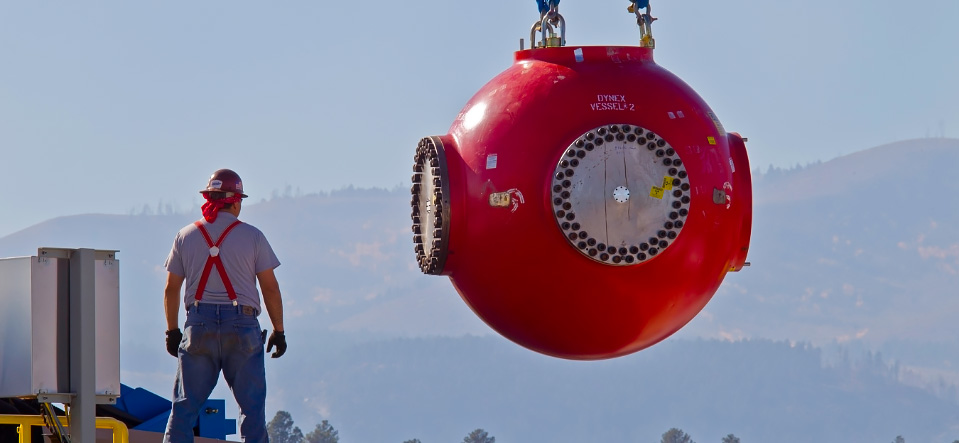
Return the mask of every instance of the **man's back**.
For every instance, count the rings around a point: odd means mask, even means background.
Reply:
[[[243,222],[231,229],[218,248],[218,254],[235,292],[239,304],[261,310],[259,293],[256,284],[256,274],[265,270],[276,268],[280,263],[262,232],[253,226]],[[181,229],[177,235],[166,264],[167,271],[185,277],[184,303],[189,303],[194,299],[205,265],[210,256],[210,248],[199,228],[193,223]],[[210,272],[202,298],[202,302],[223,304],[232,303],[218,272]],[[213,242],[217,242],[225,230],[238,219],[231,214],[222,212],[213,223],[201,222]]]

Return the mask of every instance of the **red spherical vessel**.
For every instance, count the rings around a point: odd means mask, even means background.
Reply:
[[[520,345],[548,355],[571,359],[603,359],[625,355],[655,344],[680,329],[704,307],[729,271],[739,270],[745,263],[751,224],[751,178],[743,138],[727,132],[705,102],[680,79],[654,63],[651,47],[583,47],[567,46],[517,51],[514,65],[485,85],[464,107],[445,136],[424,138],[415,155],[412,193],[414,243],[421,269],[428,274],[448,275],[465,302],[492,328]]]

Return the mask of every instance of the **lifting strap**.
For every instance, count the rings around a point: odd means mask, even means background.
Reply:
[[[227,275],[221,259],[219,255],[219,246],[234,227],[242,223],[238,220],[227,227],[214,244],[202,221],[196,221],[194,224],[203,235],[209,247],[209,256],[205,264],[195,296],[195,304],[201,300],[203,294],[212,269],[215,265],[222,282],[234,306],[237,306],[237,297],[234,289]]]
[[[561,0],[536,0],[539,11],[541,15],[545,14],[553,7],[557,7],[560,1]]]

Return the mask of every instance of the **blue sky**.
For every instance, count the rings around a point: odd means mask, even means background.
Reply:
[[[197,192],[213,170],[227,166],[240,172],[253,202],[290,187],[306,193],[352,186],[390,188],[408,183],[414,145],[423,135],[444,134],[459,110],[481,85],[506,68],[537,14],[535,1],[454,2],[431,0],[388,3],[376,10],[371,2],[263,2],[210,0],[201,2],[1,2],[0,16],[0,237],[56,216],[86,213],[126,213],[162,203],[184,211],[201,202]],[[833,3],[653,1],[657,62],[681,77],[704,97],[728,129],[748,136],[752,167],[789,166],[823,160],[898,140],[930,136],[959,137],[958,2],[954,0],[880,1],[853,0]],[[568,0],[560,4],[571,45],[634,45],[639,36],[625,1]]]

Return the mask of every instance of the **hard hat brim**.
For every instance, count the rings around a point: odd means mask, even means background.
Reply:
[[[247,195],[243,193],[238,193],[229,191],[225,191],[216,189],[205,189],[200,191],[199,192],[199,193],[204,195],[204,197],[206,193],[213,192],[220,192],[237,195],[235,194],[237,194],[241,196],[241,198],[248,198],[248,195]]]

